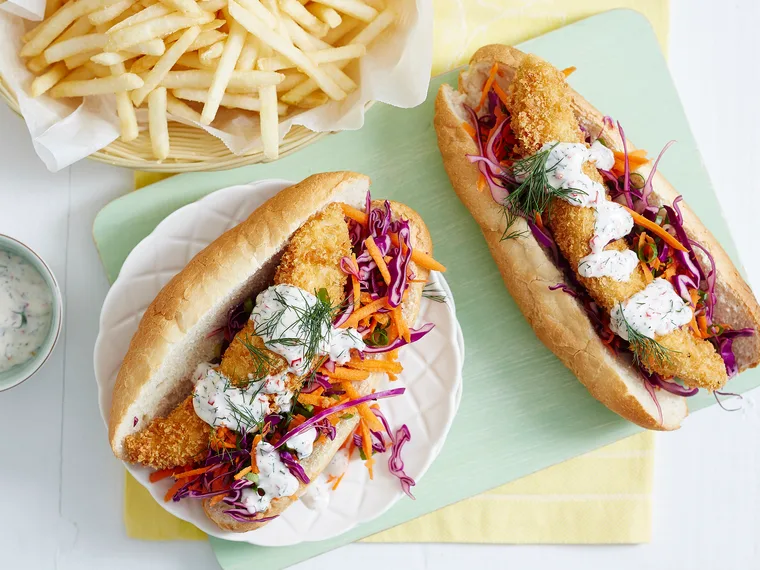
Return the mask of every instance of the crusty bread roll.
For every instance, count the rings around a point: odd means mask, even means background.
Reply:
[[[109,425],[109,437],[115,456],[123,458],[124,441],[127,436],[140,431],[155,418],[167,414],[192,391],[191,375],[199,363],[210,361],[219,342],[207,334],[225,323],[229,309],[260,292],[270,284],[282,253],[293,233],[312,216],[333,202],[342,202],[363,209],[370,181],[367,176],[350,172],[335,172],[314,175],[274,196],[254,212],[246,221],[226,232],[194,257],[161,291],[144,314],[119,371],[113,394]],[[322,472],[359,421],[357,416],[338,422],[336,439],[315,445],[313,454],[300,463],[312,481]],[[394,217],[409,219],[413,248],[432,254],[432,244],[428,230],[418,214],[402,204],[390,202]],[[402,307],[407,322],[414,323],[418,313],[424,284],[429,271],[411,262],[411,267],[417,276]],[[241,523],[224,514],[224,503],[209,508],[207,499],[203,505],[209,517],[223,529],[239,532],[252,530],[266,523]],[[295,496],[273,500],[271,509],[262,516],[269,517],[279,514],[307,490],[302,483]],[[361,395],[369,394],[386,375],[377,373],[355,386]]]
[[[571,296],[548,288],[564,281],[563,273],[532,235],[525,221],[519,217],[512,230],[523,231],[523,237],[501,240],[506,224],[502,208],[496,204],[488,191],[478,192],[479,169],[465,157],[469,154],[479,154],[476,144],[462,125],[470,119],[464,105],[474,108],[478,104],[485,81],[493,64],[499,62],[499,72],[495,80],[506,93],[525,54],[514,48],[501,45],[490,45],[477,50],[467,70],[461,73],[458,90],[444,83],[436,98],[434,123],[445,168],[456,193],[478,223],[510,293],[542,342],[556,354],[598,400],[623,417],[645,428],[663,430],[677,429],[688,412],[686,399],[663,390],[656,391],[661,413],[636,370],[626,358],[613,355],[601,341],[581,304]],[[751,291],[719,244],[683,201],[680,205],[688,237],[702,244],[713,254],[717,267],[717,299],[715,320],[736,329],[760,326],[760,309]],[[582,126],[595,136],[601,133],[611,149],[622,151],[623,145],[618,130],[605,126],[602,114],[576,93],[572,92],[574,113]],[[756,366],[760,360],[760,335],[736,339],[734,346],[735,357],[740,370]],[[657,202],[671,204],[679,193],[657,172],[653,178],[654,197]],[[651,171],[651,163],[637,170],[645,179]],[[628,150],[636,148],[627,140]]]

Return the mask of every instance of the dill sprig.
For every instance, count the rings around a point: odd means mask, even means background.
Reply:
[[[623,304],[619,304],[620,315],[627,332],[629,347],[633,355],[634,364],[645,364],[654,363],[658,364],[669,363],[672,355],[680,353],[664,346],[655,340],[640,333],[630,325],[625,316],[622,305]]]
[[[229,396],[225,395],[227,405],[230,411],[230,417],[220,418],[237,423],[240,427],[239,433],[252,433],[259,430],[263,427],[264,418],[258,419],[248,410],[235,404]],[[264,388],[264,383],[262,379],[257,389],[251,393],[247,400],[247,405],[252,407],[257,397]],[[226,393],[230,388],[238,390],[242,393],[248,388],[241,388],[234,385],[225,376],[224,392]]]
[[[267,349],[255,346],[251,341],[249,336],[245,334],[245,338],[238,337],[238,341],[247,349],[252,359],[254,368],[249,379],[250,382],[256,382],[265,379],[273,363],[273,358]]]
[[[444,303],[446,302],[446,296],[444,291],[435,287],[434,283],[427,283],[423,288],[422,296],[435,302]]]
[[[578,189],[562,189],[555,188],[549,184],[549,176],[561,163],[562,159],[551,165],[547,164],[552,150],[560,143],[556,143],[550,147],[535,154],[514,162],[511,170],[513,177],[520,183],[508,193],[503,205],[507,224],[501,239],[505,240],[520,237],[526,233],[521,231],[510,231],[517,218],[521,217],[531,220],[538,214],[542,214],[549,208],[553,198],[566,198],[574,193],[586,193]]]
[[[340,308],[340,304],[333,305],[330,300],[326,289],[323,288],[316,292],[317,303],[311,304],[304,297],[306,308],[286,304],[287,300],[279,292],[275,291],[276,298],[283,307],[266,320],[257,324],[257,335],[270,338],[265,344],[271,345],[275,344],[294,347],[299,346],[304,348],[304,361],[310,363],[318,356],[323,342],[330,333],[333,320]],[[271,338],[282,319],[287,309],[296,313],[296,320],[284,330],[292,333],[292,336],[284,336],[277,338]]]

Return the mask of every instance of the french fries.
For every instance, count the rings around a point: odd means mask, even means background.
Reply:
[[[367,47],[394,21],[395,14],[380,0],[47,0],[45,19],[25,33],[20,54],[29,70],[36,75],[29,88],[31,97],[75,98],[106,94],[114,94],[122,141],[128,142],[140,137],[136,108],[147,106],[149,135],[154,158],[158,161],[170,160],[169,121],[176,120],[200,126],[214,124],[220,107],[243,113],[258,113],[263,152],[268,161],[278,159],[281,117],[343,99],[358,86],[343,70],[349,63],[366,55]]]

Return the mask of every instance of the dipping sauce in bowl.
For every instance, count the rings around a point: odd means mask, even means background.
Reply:
[[[59,287],[51,270],[35,252],[14,238],[0,234],[0,392],[19,384],[30,377],[41,368],[51,353],[60,335],[62,324],[62,301]]]
[[[0,249],[0,373],[33,358],[42,346],[49,333],[52,319],[52,309],[53,295],[39,271],[19,255]]]

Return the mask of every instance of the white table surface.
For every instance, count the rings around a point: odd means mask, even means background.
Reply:
[[[65,332],[51,360],[35,378],[0,396],[0,569],[210,569],[219,568],[207,543],[140,542],[127,539],[122,523],[123,467],[111,456],[97,406],[91,359],[100,308],[108,287],[91,236],[92,219],[102,206],[131,188],[132,173],[86,160],[60,173],[50,175],[36,158],[23,123],[4,107],[0,107],[0,231],[17,237],[37,250],[50,263],[66,295]],[[728,414],[715,407],[693,415],[678,433],[658,435],[654,498],[654,528],[652,544],[632,546],[351,545],[296,566],[301,570],[356,565],[365,569],[493,567],[534,568],[671,568],[726,569],[757,567],[760,556],[760,417],[756,404],[760,389],[746,396],[743,411]],[[753,164],[760,151],[757,64],[760,54],[760,3],[755,0],[673,0],[670,61],[674,78],[754,289],[760,291],[760,257],[756,243],[760,194]]]

